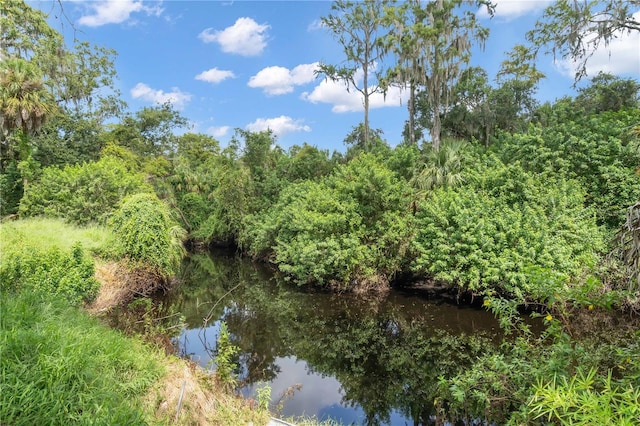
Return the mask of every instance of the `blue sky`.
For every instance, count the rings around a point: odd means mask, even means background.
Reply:
[[[132,111],[169,100],[190,122],[190,131],[213,135],[224,147],[236,128],[259,131],[270,127],[277,135],[279,145],[285,148],[306,142],[324,149],[344,150],[343,139],[363,118],[361,99],[354,90],[347,91],[342,83],[332,83],[314,75],[315,63],[320,62],[339,64],[344,59],[340,45],[320,23],[320,18],[330,13],[331,1],[198,1],[95,0],[91,1],[63,1],[64,12],[75,28],[79,39],[116,50],[117,87]],[[490,28],[490,37],[483,50],[475,47],[472,64],[484,67],[493,79],[507,51],[516,44],[525,42],[525,33],[533,27],[536,19],[550,2],[546,0],[502,1],[497,2],[496,14],[491,20],[479,11],[482,24]],[[591,76],[602,70],[637,79],[640,75],[640,33],[623,35],[607,48],[595,53],[589,63],[588,70]],[[406,96],[397,89],[385,98],[375,94],[370,113],[371,126],[383,130],[385,139],[393,146],[400,142],[403,123],[407,119]],[[571,64],[554,62],[551,56],[539,58],[538,66],[548,77],[540,83],[538,97],[542,102],[573,93]],[[59,9],[52,0],[29,2],[47,12],[57,13]],[[53,27],[60,29],[60,21],[52,22]]]

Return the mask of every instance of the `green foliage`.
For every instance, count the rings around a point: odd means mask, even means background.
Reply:
[[[572,110],[575,106],[560,100],[552,109],[552,114],[544,127],[530,127],[526,133],[499,136],[493,148],[505,163],[520,161],[523,167],[536,173],[549,172],[565,178],[578,180],[587,192],[586,204],[594,206],[599,222],[617,228],[623,219],[625,209],[640,197],[640,178],[636,170],[640,162],[640,153],[633,148],[634,135],[629,130],[637,123],[638,109],[632,109],[596,114],[576,114]]]
[[[424,107],[422,114],[431,118],[422,122],[429,128],[434,150],[439,150],[442,126],[440,112],[448,110],[451,88],[461,75],[464,67],[469,61],[472,44],[476,42],[482,45],[488,36],[488,30],[480,25],[475,14],[466,5],[462,0],[448,0],[428,3],[412,2],[405,2],[396,7],[385,7],[387,19],[391,21],[391,28],[383,43],[400,58],[398,65],[390,70],[388,79],[395,80],[397,84],[410,84],[412,92],[417,86],[423,91]],[[493,14],[493,4],[484,0],[472,1],[478,7],[486,7],[489,14]],[[414,102],[410,100],[410,108],[413,109]]]
[[[208,242],[220,242],[227,243],[236,241],[243,227],[245,216],[251,213],[254,200],[253,196],[255,187],[248,168],[232,163],[221,163],[214,173],[214,188],[208,198],[212,212],[202,224],[200,228],[194,231],[194,236]]]
[[[5,141],[7,135],[16,132],[21,132],[27,135],[37,132],[44,123],[57,108],[52,94],[44,86],[41,70],[33,62],[20,58],[10,57],[0,61],[0,140]]]
[[[185,127],[188,122],[168,103],[154,107],[145,107],[134,114],[125,116],[120,123],[112,125],[107,140],[130,149],[134,153],[142,158],[160,156],[174,151],[179,140],[173,133],[174,129]]]
[[[386,167],[395,173],[397,177],[409,181],[414,176],[414,171],[420,155],[420,151],[416,145],[406,144],[402,144],[395,147],[388,156],[384,160]]]
[[[17,213],[19,205],[20,199],[23,193],[23,184],[22,177],[17,166],[17,161],[11,161],[3,169],[0,175],[0,217],[2,217]]]
[[[527,332],[521,333],[513,340],[504,342],[498,350],[491,349],[477,358],[473,363],[456,375],[440,378],[438,391],[441,410],[453,419],[482,419],[500,424],[536,424],[541,420],[555,424],[625,424],[624,419],[637,419],[640,408],[638,388],[638,358],[629,354],[636,353],[638,346],[638,334],[625,327],[607,325],[607,317],[600,323],[594,311],[588,311],[592,328],[581,337],[569,335],[560,321],[549,314],[545,319],[546,330],[539,336]],[[578,321],[580,317],[573,315],[568,321]],[[590,327],[582,319],[581,327]]]
[[[260,387],[258,387],[256,392],[258,403],[259,408],[264,410],[268,410],[271,398],[271,394],[272,390],[271,386],[267,383],[263,383]]]
[[[234,372],[237,368],[236,358],[240,350],[238,346],[234,345],[231,341],[231,337],[225,322],[220,322],[219,334],[216,347],[216,354],[214,359],[215,365],[216,376],[223,384],[229,388],[233,388],[237,383],[237,379]]]
[[[597,424],[634,425],[640,420],[640,388],[631,384],[624,386],[617,385],[613,379],[611,372],[605,377],[598,376],[596,369],[591,369],[586,372],[580,369],[571,378],[554,376],[550,381],[540,380],[535,387],[535,394],[529,403],[530,412],[534,419],[544,418],[546,422],[563,425],[593,425]]]
[[[177,271],[184,253],[182,242],[184,231],[172,220],[168,207],[154,195],[142,193],[133,195],[124,200],[121,207],[115,212],[109,221],[109,227],[113,230],[118,254],[131,262],[134,266],[153,270],[165,277],[173,276]]]
[[[217,140],[210,136],[202,134],[186,133],[177,138],[177,155],[183,158],[194,168],[208,163],[214,159],[220,152],[219,142]]]
[[[413,266],[415,272],[425,274],[475,292],[497,291],[504,292],[522,301],[534,291],[527,272],[531,266],[546,268],[575,277],[590,265],[594,265],[599,250],[603,249],[603,241],[592,214],[582,206],[583,191],[574,183],[547,177],[537,177],[524,171],[518,164],[507,166],[495,166],[474,172],[468,178],[474,184],[453,189],[447,188],[436,189],[420,206],[417,216],[417,233],[414,244],[418,254]]]
[[[458,140],[445,140],[438,151],[431,147],[427,148],[424,162],[420,165],[418,170],[412,181],[413,185],[420,191],[429,191],[439,187],[452,187],[460,185],[464,180],[462,172],[462,165],[466,143]]]
[[[297,182],[307,180],[319,179],[330,174],[336,164],[330,160],[328,150],[321,150],[316,147],[305,143],[301,146],[295,145],[290,148],[288,152],[288,157],[284,157],[278,165],[279,173],[289,182]]]
[[[123,162],[113,157],[107,156],[96,162],[70,166],[60,169],[53,167],[45,168],[39,180],[30,184],[26,190],[19,209],[21,216],[31,216],[42,215],[61,218],[76,224],[100,223],[104,224],[109,216],[118,206],[122,199],[129,195],[141,192],[152,192],[151,187],[145,183],[141,175],[129,170]]]
[[[245,232],[240,240],[254,257],[267,258],[279,265],[279,269],[289,275],[299,284],[312,283],[322,285],[335,284],[341,288],[349,287],[353,285],[385,284],[399,271],[408,247],[411,231],[407,197],[408,187],[370,154],[363,154],[345,166],[338,167],[333,175],[318,183],[309,181],[291,185],[283,191],[277,203],[268,209],[247,219]]]
[[[575,100],[576,106],[583,110],[588,114],[600,113],[607,111],[611,111],[615,112],[625,109],[639,108],[640,104],[640,83],[632,79],[623,79],[607,73],[600,73],[592,79],[589,86],[580,89],[578,95]]]
[[[554,57],[559,57],[572,63],[575,69],[575,78],[576,82],[587,75],[587,61],[599,48],[606,47],[622,33],[636,31],[640,31],[640,26],[637,19],[634,15],[637,10],[637,2],[625,0],[609,0],[594,2],[561,0],[550,4],[544,11],[543,15],[536,23],[535,28],[527,33],[527,39],[532,43],[535,50],[546,48],[546,52],[553,52]]]
[[[35,246],[23,246],[19,249],[13,249],[10,254],[3,256],[3,261],[0,267],[0,287],[3,292],[14,291],[38,292],[47,295],[60,295],[74,305],[92,301],[98,293],[99,283],[94,277],[94,267],[93,260],[86,255],[81,245],[77,244],[73,246],[70,252],[65,252],[57,248],[43,248]]]
[[[0,374],[2,378],[2,391],[0,395],[0,417],[3,423],[15,425],[51,424],[121,424],[138,425],[147,424],[149,419],[143,409],[143,397],[148,389],[160,376],[160,355],[140,343],[104,326],[94,319],[51,294],[36,293],[29,291],[16,292],[3,290],[0,299],[0,345],[2,349],[0,360]]]

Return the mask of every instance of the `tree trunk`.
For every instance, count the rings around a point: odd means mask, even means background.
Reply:
[[[368,62],[365,62],[363,66],[363,84],[364,92],[363,90],[364,104],[364,152],[370,152],[369,139],[369,100],[368,77]],[[368,61],[368,48],[366,54],[367,54],[366,58]]]
[[[416,145],[415,136],[415,116],[416,112],[415,107],[415,85],[412,81],[410,84],[409,113],[409,141],[411,145]]]

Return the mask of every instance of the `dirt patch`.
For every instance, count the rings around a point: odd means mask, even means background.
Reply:
[[[167,357],[166,374],[148,393],[145,398],[145,402],[155,422],[185,425],[229,425],[233,424],[244,425],[250,424],[259,425],[266,425],[269,421],[269,413],[258,409],[252,400],[246,400],[226,390],[216,379],[215,375],[202,369],[194,363],[174,357]]]

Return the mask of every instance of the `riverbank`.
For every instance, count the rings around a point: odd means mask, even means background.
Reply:
[[[269,423],[269,412],[228,391],[217,379],[215,375],[186,360],[173,356],[135,336],[128,336],[105,325],[99,315],[130,297],[137,290],[126,287],[131,281],[121,281],[122,277],[131,277],[114,262],[106,262],[98,256],[108,250],[109,232],[101,227],[78,228],[56,220],[35,219],[0,224],[0,231],[1,337],[3,350],[0,359],[3,381],[1,395],[0,422],[15,425],[38,424],[44,417],[58,424],[94,422],[108,424],[196,424],[218,425],[245,424],[263,425]],[[89,304],[71,303],[68,294],[74,294],[74,300],[93,299]],[[97,294],[83,294],[84,289],[96,289],[96,278],[99,285]],[[92,258],[99,265],[94,272]]]

